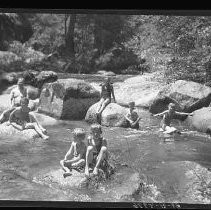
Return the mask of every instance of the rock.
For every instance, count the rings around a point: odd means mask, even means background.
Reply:
[[[111,71],[99,70],[101,71],[97,71],[97,75],[98,74],[105,76],[113,76],[117,75],[113,72]]]
[[[126,125],[126,120],[124,116],[126,115],[127,111],[127,109],[115,103],[110,103],[104,110],[102,113],[101,118],[101,125],[105,126],[116,127],[125,127]],[[99,103],[95,103],[97,104],[92,105],[87,112],[85,119],[88,123],[92,123],[97,122],[96,113]]]
[[[200,109],[199,109],[193,112],[193,116],[189,116],[187,119],[188,124],[193,128],[201,132],[207,132],[208,129],[211,129],[211,107],[205,107]]]
[[[34,100],[38,98],[39,98],[40,94],[40,90],[39,89],[34,87],[30,85],[26,85],[27,90],[28,92],[28,96],[30,100]]]
[[[40,73],[39,72],[31,70],[26,70],[25,72],[24,70],[22,77],[24,78],[25,84],[31,85],[33,86],[37,85],[35,83],[36,81],[35,80],[36,76]]]
[[[127,79],[123,82],[119,83],[114,83],[114,91],[117,103],[125,106],[126,104],[127,106],[130,101],[135,101],[136,106],[145,108],[149,108],[152,103],[157,96],[158,92],[160,91],[164,84],[164,79],[163,74],[162,74],[158,72],[154,72],[156,73],[146,73],[143,75],[138,76]]]
[[[56,72],[50,71],[43,71],[39,73],[35,78],[36,87],[40,89],[41,89],[44,84],[46,83],[50,83],[55,82],[58,78],[58,76]]]
[[[40,104],[39,111],[60,119],[84,119],[86,113],[90,106],[97,102],[100,98],[100,93],[96,90],[90,85],[82,80],[72,79],[59,79],[58,81],[51,83],[45,84],[42,90],[40,97]]]
[[[177,102],[181,108],[182,110],[186,110],[193,105],[193,104],[201,99],[208,97],[208,101],[210,97],[207,96],[211,93],[211,88],[201,84],[195,82],[182,80],[179,80],[175,82],[165,86],[161,91],[159,91],[158,95],[156,98],[153,106],[159,106],[158,100],[160,99],[164,99],[165,100],[160,100],[161,103],[163,103],[163,110],[159,110],[159,111],[163,111],[165,110],[167,105],[165,102],[166,100],[167,104],[170,100],[173,100]],[[156,109],[151,109],[151,112],[154,113],[156,112]],[[199,103],[202,103],[202,106],[204,101],[203,100]],[[164,98],[168,97],[169,99],[167,100]],[[199,105],[201,104],[198,104],[199,108],[200,107]],[[158,101],[157,103],[155,102]]]
[[[34,129],[29,129],[21,131],[20,131],[16,129],[11,125],[8,125],[8,122],[7,122],[0,124],[0,133],[1,137],[5,136],[9,136],[17,138],[26,139],[31,139],[39,137],[39,135],[37,133]]]
[[[65,178],[63,176],[64,171],[61,169],[57,169],[46,173],[40,174],[36,176],[33,178],[33,182],[50,186],[52,186],[58,189],[59,188],[65,190],[65,189],[78,188],[80,189],[86,187],[87,183],[87,178],[86,178],[84,173],[80,173],[74,170],[72,170],[72,175]]]

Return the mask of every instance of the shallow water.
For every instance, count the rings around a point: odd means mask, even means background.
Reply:
[[[43,171],[48,171],[59,168],[59,162],[64,156],[69,148],[72,135],[68,128],[72,130],[76,127],[81,127],[89,131],[89,126],[86,122],[80,121],[65,121],[61,124],[47,127],[50,139],[46,141],[39,138],[32,140],[21,140],[14,137],[6,138],[0,137],[0,199],[13,200],[47,200],[86,201],[138,201],[161,202],[172,202],[199,203],[203,201],[195,201],[189,198],[183,188],[185,182],[181,167],[184,161],[191,161],[197,163],[206,168],[211,168],[211,138],[204,134],[189,130],[185,123],[174,122],[175,126],[183,131],[183,135],[177,136],[173,139],[165,139],[158,130],[159,130],[160,119],[154,118],[145,111],[140,109],[141,118],[140,125],[140,130],[136,131],[131,129],[103,127],[103,134],[108,142],[108,146],[113,162],[118,170],[108,181],[99,185],[98,188],[89,188],[81,190],[77,189],[64,190],[43,185],[33,182],[33,177]],[[147,183],[150,189],[150,193],[140,194],[130,196],[122,197],[127,190],[125,181],[130,174],[138,173]]]

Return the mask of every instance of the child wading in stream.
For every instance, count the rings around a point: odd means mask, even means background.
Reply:
[[[49,136],[45,135],[46,131],[47,130],[43,128],[37,120],[33,113],[31,111],[30,113],[30,108],[28,107],[29,101],[29,99],[25,97],[23,97],[20,102],[20,107],[16,107],[12,112],[10,115],[9,119],[9,123],[15,128],[19,130],[32,129],[33,129],[45,140],[49,138]]]
[[[106,106],[110,103],[111,103],[111,96],[113,96],[114,102],[116,102],[114,93],[113,86],[111,83],[111,78],[109,77],[107,77],[106,81],[102,84],[101,85],[101,97],[98,108],[96,115],[97,113],[97,119],[100,124],[101,115]]]
[[[64,159],[60,161],[60,163],[65,173],[63,174],[64,178],[71,175],[71,170],[74,169],[78,169],[85,166],[86,147],[85,143],[83,142],[85,139],[86,134],[84,129],[80,128],[75,128],[73,132],[73,140],[71,144],[70,148],[66,154]]]
[[[139,129],[139,122],[141,118],[141,116],[140,118],[135,110],[135,102],[130,102],[129,105],[129,111],[126,115],[125,117],[127,121],[127,127],[133,128],[135,129]]]
[[[108,166],[108,162],[107,161],[108,159],[107,142],[102,136],[102,130],[101,125],[97,124],[92,124],[94,125],[91,125],[91,134],[88,138],[88,145],[86,155],[85,176],[86,175],[87,176],[91,175],[89,173],[89,168],[94,168],[93,170],[93,174],[96,175],[98,175],[99,168],[103,168]]]
[[[171,127],[170,126],[172,120],[175,119],[180,116],[192,116],[193,114],[194,113],[189,113],[179,112],[175,110],[175,105],[174,103],[170,103],[168,106],[168,110],[164,111],[164,112],[153,115],[154,116],[163,116],[162,124],[161,129],[162,127],[163,131],[167,131],[170,130]],[[178,133],[180,133],[179,130]]]

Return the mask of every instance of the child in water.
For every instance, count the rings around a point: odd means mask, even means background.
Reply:
[[[175,105],[174,103],[170,103],[168,106],[168,110],[164,111],[164,112],[153,115],[153,116],[157,117],[155,116],[163,116],[162,124],[162,128],[164,132],[165,131],[169,129],[170,127],[171,122],[172,120],[177,118],[179,116],[192,116],[193,114],[194,113],[189,113],[179,112],[175,110]]]
[[[102,130],[101,125],[97,124],[93,124],[92,126],[91,124],[91,134],[88,138],[88,145],[86,154],[86,158],[85,175],[88,176],[89,176],[89,167],[93,167],[93,174],[96,175],[98,174],[98,170],[101,165],[103,162],[108,160],[107,141],[102,136]]]
[[[98,110],[97,112],[98,122],[99,120],[101,115],[106,106],[111,102],[111,96],[113,96],[114,102],[116,102],[114,93],[113,86],[111,83],[111,81],[110,77],[107,77],[106,81],[104,82],[106,83],[101,84],[101,98],[99,104]]]
[[[64,178],[71,175],[71,170],[74,168],[83,167],[85,164],[86,146],[84,142],[83,142],[85,138],[86,134],[84,129],[80,128],[75,128],[73,132],[73,140],[71,144],[70,148],[66,154],[63,160],[60,161],[60,163],[65,173],[63,174]]]
[[[141,116],[140,118],[135,110],[135,102],[130,102],[129,105],[129,111],[126,115],[125,117],[127,121],[127,127],[133,128],[135,129],[139,129],[139,122],[141,118]]]
[[[32,129],[33,129],[45,140],[49,138],[49,136],[45,135],[46,131],[47,130],[43,128],[37,120],[33,113],[31,111],[30,113],[30,108],[28,107],[29,101],[29,99],[25,97],[23,97],[20,101],[20,107],[16,107],[12,112],[10,115],[9,119],[9,123],[14,127],[19,130]]]

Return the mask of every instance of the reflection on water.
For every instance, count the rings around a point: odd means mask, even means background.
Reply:
[[[82,121],[65,121],[61,124],[47,127],[50,138],[47,142],[40,138],[31,140],[18,139],[17,137],[0,137],[0,199],[25,200],[65,200],[88,201],[130,201],[134,200],[156,202],[191,202],[187,196],[185,197],[185,191],[183,188],[185,182],[181,167],[183,167],[183,161],[193,161],[207,168],[211,167],[211,142],[209,136],[193,131],[189,131],[186,126],[176,122],[176,126],[183,131],[183,135],[172,138],[165,138],[159,131],[159,127],[160,121],[142,112],[144,116],[140,122],[140,130],[136,130],[120,128],[110,128],[104,127],[103,132],[105,137],[108,141],[108,147],[110,152],[111,158],[114,162],[117,169],[116,174],[109,180],[105,183],[101,183],[95,188],[91,188],[81,190],[75,189],[64,190],[57,188],[52,189],[50,186],[42,185],[33,182],[32,179],[39,173],[43,171],[49,171],[59,166],[59,162],[64,156],[69,148],[72,134],[67,128],[72,130],[76,127],[81,127],[88,131],[90,126]],[[147,197],[139,193],[134,193],[132,187],[136,185],[139,181],[135,181],[137,174],[149,184],[142,191],[149,196]],[[125,197],[126,192],[130,193]]]

